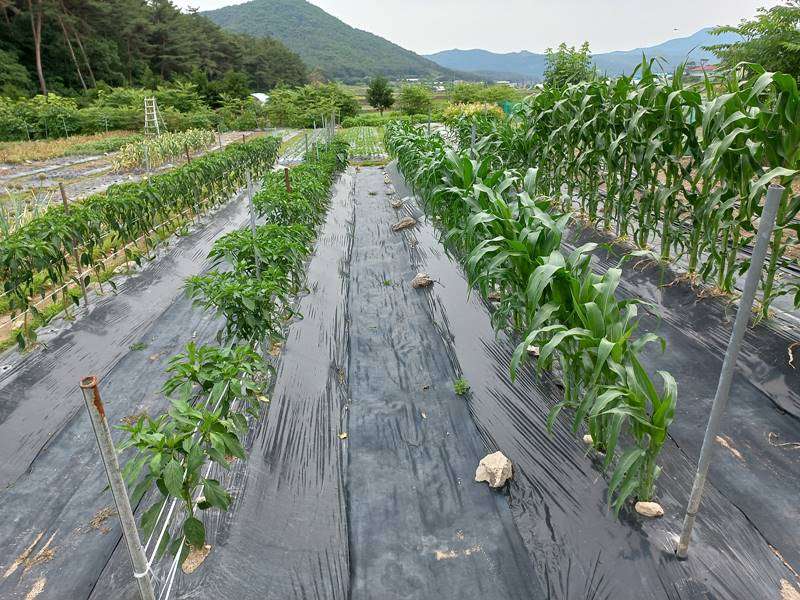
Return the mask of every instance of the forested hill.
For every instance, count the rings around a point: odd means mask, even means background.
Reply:
[[[244,4],[236,5],[202,13],[224,28],[255,36],[264,35],[275,37],[297,52],[308,65],[316,67],[326,76],[337,79],[348,80],[378,75],[397,77],[453,76],[452,72],[414,53],[373,34],[353,28],[328,13],[304,0],[253,0]]]
[[[225,31],[201,15],[182,13],[168,0],[0,0],[0,96],[14,96],[46,91],[63,92],[95,87],[100,81],[110,85],[150,85],[186,76],[196,83],[220,80],[226,76],[246,80],[251,90],[266,90],[279,83],[298,84],[306,82],[307,70],[299,56],[275,39],[250,37]],[[42,67],[37,69],[37,57],[40,53]]]

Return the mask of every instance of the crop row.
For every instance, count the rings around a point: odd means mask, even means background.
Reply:
[[[241,439],[248,429],[248,416],[256,417],[264,403],[271,366],[262,358],[275,342],[282,339],[285,322],[293,315],[292,299],[302,288],[306,261],[312,250],[317,226],[325,219],[333,176],[347,164],[346,145],[324,146],[305,163],[290,170],[293,192],[286,192],[283,172],[267,173],[262,189],[253,200],[265,223],[256,228],[255,235],[249,226],[228,234],[216,241],[211,251],[212,270],[186,279],[187,292],[197,305],[225,318],[217,339],[231,346],[197,346],[191,342],[184,353],[173,358],[168,367],[170,377],[162,389],[172,405],[169,412],[156,417],[142,415],[136,422],[121,427],[128,435],[119,450],[134,449],[123,470],[132,491],[132,504],[137,504],[152,490],[156,499],[142,514],[140,526],[158,558],[168,551],[175,556],[172,573],[192,549],[203,549],[206,536],[200,512],[212,508],[227,510],[231,502],[231,492],[218,480],[210,477],[213,464],[227,471],[233,459],[246,459]],[[170,526],[169,516],[177,505],[183,509],[180,526]]]
[[[216,138],[214,131],[198,129],[190,129],[182,132],[166,132],[156,137],[151,137],[135,141],[123,147],[120,151],[112,160],[113,169],[117,171],[135,168],[152,168],[163,164],[192,152],[205,148],[215,142]]]
[[[800,307],[800,278],[781,278],[782,267],[798,271],[800,190],[800,97],[796,80],[787,74],[765,72],[755,64],[749,67],[756,75],[744,80],[734,73],[715,83],[685,84],[680,66],[670,78],[655,75],[646,61],[635,74],[613,80],[595,79],[559,89],[547,88],[525,100],[510,120],[479,116],[463,117],[455,126],[462,148],[470,145],[474,126],[479,150],[491,151],[503,164],[518,168],[537,166],[543,190],[561,198],[567,210],[577,203],[585,219],[632,241],[639,249],[654,247],[663,261],[686,259],[689,279],[704,279],[725,293],[732,293],[737,279],[749,266],[749,251],[770,181],[778,181],[785,188],[766,266],[761,280],[760,317],[768,317],[770,304],[779,295],[794,294],[794,305]]]
[[[32,297],[40,295],[44,298],[50,289],[74,278],[73,269],[80,271],[88,285],[89,277],[85,272],[92,270],[99,274],[103,268],[103,257],[142,238],[147,244],[160,225],[179,215],[198,215],[223,202],[244,185],[248,170],[256,177],[269,169],[276,157],[279,139],[264,137],[240,144],[231,144],[223,150],[207,154],[190,163],[143,181],[112,186],[105,193],[94,195],[68,207],[56,205],[0,241],[0,277],[12,311],[36,312]],[[22,346],[32,333],[24,327],[16,336]]]
[[[446,242],[461,255],[471,287],[477,287],[485,298],[499,298],[493,317],[495,328],[519,331],[524,339],[516,349],[511,364],[512,379],[529,353],[536,355],[537,370],[550,370],[557,365],[564,388],[564,398],[551,409],[548,421],[550,430],[562,409],[573,411],[572,428],[576,434],[585,424],[596,450],[605,454],[605,467],[616,465],[608,486],[609,503],[618,511],[632,495],[641,501],[650,500],[660,470],[656,462],[676,407],[676,385],[667,372],[659,372],[664,387],[660,393],[637,357],[643,346],[658,340],[652,333],[632,338],[637,326],[637,301],[614,298],[622,270],[614,267],[601,276],[592,271],[590,253],[597,245],[585,244],[566,256],[561,250],[562,237],[572,217],[541,192],[543,188],[536,168],[519,173],[498,167],[493,156],[473,157],[468,151],[456,152],[437,134],[429,136],[414,127],[397,123],[386,127],[386,145],[397,158],[401,171],[421,196],[426,210],[441,224]],[[614,450],[627,444],[619,456]]]

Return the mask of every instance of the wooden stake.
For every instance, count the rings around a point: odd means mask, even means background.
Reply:
[[[71,241],[73,260],[74,258],[77,273],[77,277],[86,306],[88,306],[88,296],[86,287],[82,275],[82,270],[79,255],[74,240]],[[69,213],[69,204],[63,183],[59,182],[59,188],[61,195],[65,213]]]

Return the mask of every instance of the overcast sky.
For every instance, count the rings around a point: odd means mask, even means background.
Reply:
[[[651,46],[675,37],[685,37],[704,27],[722,24],[736,24],[740,19],[752,17],[759,6],[772,6],[778,4],[777,0],[439,0],[310,0],[315,4],[353,27],[364,29],[418,53],[425,54],[452,48],[480,48],[498,52],[526,50],[540,52],[563,41],[573,46],[588,40],[594,53]],[[193,6],[205,10],[242,2],[238,0],[174,0],[180,7]]]

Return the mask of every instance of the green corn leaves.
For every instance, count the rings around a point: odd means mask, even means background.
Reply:
[[[658,471],[656,460],[675,410],[676,384],[668,374],[662,373],[663,391],[659,392],[636,358],[643,347],[659,338],[649,333],[632,340],[636,326],[637,302],[615,298],[622,271],[615,267],[600,276],[592,271],[590,253],[597,244],[585,244],[565,256],[561,250],[562,236],[572,217],[562,203],[554,204],[539,194],[545,178],[563,179],[563,174],[528,169],[522,177],[500,165],[496,167],[465,148],[461,155],[445,146],[437,135],[429,137],[411,127],[392,123],[386,127],[386,142],[409,181],[420,193],[426,208],[449,230],[445,240],[463,253],[468,282],[486,296],[500,292],[493,319],[496,328],[513,327],[525,336],[512,355],[510,369],[512,380],[529,356],[528,347],[536,346],[536,370],[556,370],[564,385],[564,398],[551,409],[546,426],[552,432],[559,414],[566,410],[572,413],[572,429],[577,433],[584,425],[591,434],[595,448],[606,454],[605,467],[614,466],[608,490],[610,507],[618,511],[630,496],[649,500]],[[463,120],[456,122],[456,137],[471,132]],[[636,119],[640,122],[650,117],[648,111],[638,111]],[[574,133],[579,129],[576,122],[564,127]],[[555,108],[567,111],[566,101]],[[620,458],[615,453],[619,446],[623,448]]]

